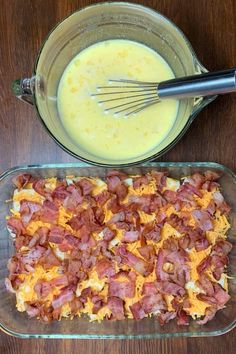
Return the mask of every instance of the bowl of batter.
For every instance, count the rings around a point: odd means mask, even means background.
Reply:
[[[170,21],[160,14],[146,7],[125,2],[106,2],[87,7],[74,13],[57,25],[49,35],[43,45],[37,59],[32,77],[13,81],[13,91],[16,96],[35,105],[41,121],[48,132],[61,147],[74,156],[89,163],[105,166],[129,166],[157,158],[173,147],[185,132],[200,110],[213,99],[213,97],[181,100],[166,100],[128,117],[110,112],[106,114],[103,107],[90,95],[96,91],[98,86],[107,85],[109,79],[120,79],[159,82],[173,78],[205,72],[206,70],[199,62],[190,44],[182,32]]]

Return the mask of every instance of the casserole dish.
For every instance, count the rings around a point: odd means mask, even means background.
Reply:
[[[45,323],[35,319],[29,319],[27,314],[18,312],[15,307],[15,297],[5,290],[4,279],[8,275],[7,262],[14,250],[13,244],[6,226],[5,218],[12,204],[4,202],[11,198],[14,187],[12,179],[19,174],[27,173],[40,177],[57,177],[62,178],[68,175],[100,177],[104,177],[108,170],[100,167],[89,166],[83,163],[48,165],[32,165],[13,168],[3,173],[0,177],[0,267],[1,274],[0,281],[0,328],[8,334],[23,338],[66,338],[89,339],[97,338],[106,339],[159,338],[183,336],[211,336],[223,334],[235,327],[236,323],[236,254],[235,243],[236,221],[236,176],[227,167],[214,163],[170,163],[154,163],[123,169],[127,173],[132,175],[147,172],[153,169],[168,172],[169,176],[176,178],[187,176],[196,172],[203,173],[208,170],[216,172],[220,175],[219,181],[225,198],[232,208],[229,220],[231,227],[227,239],[234,245],[229,257],[229,269],[228,267],[230,300],[225,309],[218,312],[215,318],[204,326],[200,326],[192,321],[189,326],[177,326],[173,321],[163,327],[153,318],[146,318],[140,321],[126,320],[114,322],[105,320],[101,323],[90,323],[87,318],[77,318],[73,320],[64,320],[57,322]]]

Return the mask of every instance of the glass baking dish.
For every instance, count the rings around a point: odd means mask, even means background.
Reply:
[[[112,321],[104,321],[101,323],[89,322],[87,318],[76,318],[73,320],[63,320],[58,322],[44,323],[35,319],[29,319],[26,313],[21,313],[16,310],[14,296],[6,291],[4,283],[4,278],[8,275],[7,262],[14,250],[13,245],[6,228],[5,218],[9,211],[10,205],[4,202],[11,197],[14,187],[12,183],[12,178],[17,175],[23,173],[29,173],[35,176],[46,177],[56,176],[62,178],[68,175],[104,177],[108,169],[87,165],[83,163],[69,164],[32,165],[13,168],[3,173],[0,177],[0,327],[5,333],[22,338],[52,338],[103,339],[107,338],[114,339],[155,338],[175,337],[182,336],[188,337],[195,336],[212,336],[224,334],[235,327],[236,323],[236,247],[233,247],[230,257],[229,275],[233,278],[229,278],[229,286],[231,298],[226,308],[218,312],[215,318],[207,324],[203,326],[198,325],[192,321],[189,326],[177,326],[174,321],[162,327],[158,323],[154,318],[147,318],[140,321],[128,320],[114,322]],[[232,207],[232,211],[230,217],[231,228],[229,234],[229,240],[235,246],[236,223],[236,177],[232,171],[221,165],[214,163],[173,163],[169,162],[165,163],[154,163],[124,169],[127,173],[134,174],[148,171],[152,169],[156,169],[169,172],[170,176],[177,178],[197,172],[202,173],[209,169],[220,174],[220,182],[226,199]]]

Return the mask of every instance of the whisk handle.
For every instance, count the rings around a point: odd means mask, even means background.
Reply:
[[[236,68],[215,72],[209,72],[197,75],[190,76],[173,79],[159,83],[157,91],[158,95],[161,99],[168,98],[178,98],[178,99],[190,97],[209,96],[209,95],[224,94],[230,92],[236,92]]]

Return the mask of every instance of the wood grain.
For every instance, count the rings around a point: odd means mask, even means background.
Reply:
[[[76,160],[60,149],[46,133],[38,120],[33,108],[24,104],[12,96],[10,86],[12,80],[24,76],[30,75],[37,53],[44,38],[56,23],[77,9],[94,2],[87,0],[78,1],[62,0],[0,0],[0,172],[18,164],[57,162],[72,162]],[[135,1],[145,4],[161,12],[175,22],[184,32],[191,42],[204,66],[210,70],[216,70],[236,66],[236,0],[154,0],[146,1]],[[88,341],[76,340],[21,340],[0,333],[0,353],[83,353],[140,354],[165,353],[198,354],[202,353],[229,354],[235,352],[236,342],[235,330],[230,333],[216,338],[179,338],[160,340],[130,340],[125,341],[95,340]],[[162,161],[217,161],[236,171],[236,95],[230,95],[220,98],[201,112],[179,144],[163,157]]]

